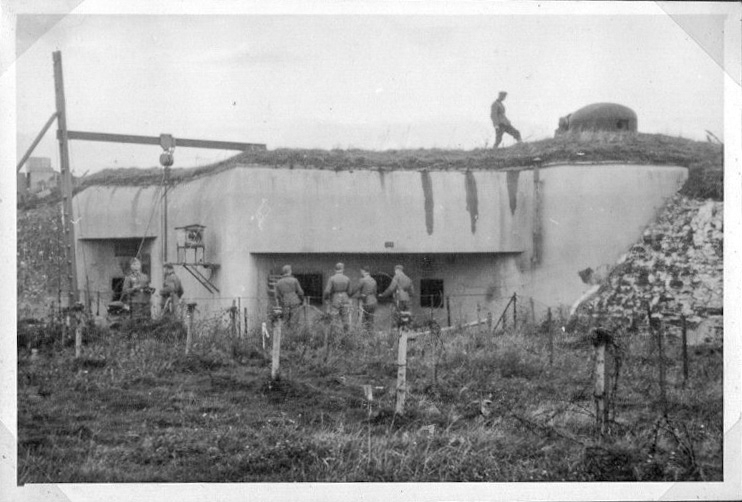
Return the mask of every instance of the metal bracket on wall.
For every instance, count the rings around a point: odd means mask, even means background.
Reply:
[[[210,270],[212,274],[215,269],[219,268],[218,264],[203,263],[193,264],[181,263],[180,265],[187,271],[203,286],[211,293],[220,293],[219,289],[211,282],[210,277],[207,278],[197,267],[203,267]]]

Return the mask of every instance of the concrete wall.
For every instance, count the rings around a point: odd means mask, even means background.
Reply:
[[[524,294],[535,297],[541,302],[548,305],[569,304],[580,296],[588,288],[577,275],[578,271],[590,267],[594,269],[601,265],[612,265],[640,238],[644,228],[651,223],[668,198],[678,191],[688,176],[685,168],[664,166],[613,165],[565,165],[545,168],[539,173],[542,184],[542,217],[543,247],[541,263],[536,268],[523,263]]]
[[[243,166],[180,184],[169,191],[168,217],[169,262],[175,260],[175,227],[196,223],[205,225],[206,261],[221,264],[212,277],[221,294],[211,295],[181,269],[175,270],[184,282],[187,296],[205,305],[227,306],[235,296],[244,298],[251,312],[261,312],[268,301],[266,286],[267,274],[285,263],[323,270],[326,278],[336,261],[343,261],[355,273],[364,262],[391,273],[394,263],[403,262],[415,280],[432,273],[442,274],[447,292],[462,292],[461,309],[474,315],[483,298],[490,298],[488,309],[498,307],[492,297],[507,297],[514,291],[536,298],[537,306],[570,304],[586,289],[576,271],[614,262],[641,234],[667,198],[677,191],[687,176],[686,168],[664,166],[604,165],[564,165],[540,168],[541,212],[534,211],[534,170],[492,171],[340,171]],[[160,286],[161,213],[160,194],[155,187],[89,187],[77,195],[74,207],[81,210],[78,238],[115,238],[153,236],[153,286]],[[534,263],[534,230],[541,245]],[[533,221],[537,213],[541,215],[540,225]]]

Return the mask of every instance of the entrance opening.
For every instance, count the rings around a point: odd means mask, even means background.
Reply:
[[[124,278],[120,277],[112,279],[111,283],[112,295],[112,301],[120,301],[124,282]]]
[[[297,273],[293,275],[298,281],[310,305],[322,305],[323,283],[323,277],[321,273]]]

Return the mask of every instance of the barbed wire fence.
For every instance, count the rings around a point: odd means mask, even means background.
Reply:
[[[521,370],[508,357],[531,360],[542,369],[552,367],[577,350],[592,354],[577,367],[564,369],[574,372],[582,387],[575,394],[594,401],[594,410],[580,403],[555,400],[554,413],[581,412],[594,418],[597,431],[602,435],[614,424],[620,411],[639,404],[635,393],[622,392],[621,382],[636,373],[649,375],[639,393],[657,402],[666,417],[672,392],[689,386],[694,352],[689,347],[685,318],[680,330],[670,329],[662,320],[662,307],[647,304],[644,311],[633,312],[631,318],[618,318],[598,309],[588,309],[578,318],[570,317],[568,307],[553,307],[535,298],[515,293],[504,297],[470,294],[430,295],[429,299],[415,299],[427,306],[416,309],[416,316],[403,330],[393,327],[393,303],[382,304],[385,315],[377,317],[374,332],[363,331],[363,306],[356,300],[350,301],[343,320],[320,298],[307,298],[288,321],[274,315],[275,301],[269,298],[243,297],[192,297],[178,306],[176,321],[187,328],[188,340],[181,340],[184,350],[198,353],[218,347],[227,348],[238,356],[250,347],[269,361],[278,355],[283,375],[297,374],[335,365],[339,361],[374,361],[394,367],[398,370],[397,395],[403,390],[407,400],[420,401],[426,398],[417,390],[427,385],[437,385],[456,371],[456,360],[462,366],[478,364],[469,357],[479,351],[490,355],[502,366],[496,370],[506,377]],[[49,322],[69,331],[76,313],[52,303],[49,308]],[[92,292],[91,313],[102,316],[109,298],[102,292]],[[281,352],[272,352],[277,329],[282,329]],[[155,307],[153,317],[157,320],[162,315]],[[404,355],[401,349],[404,330]],[[76,356],[82,349],[76,344]]]

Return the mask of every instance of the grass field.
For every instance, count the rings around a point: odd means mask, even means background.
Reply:
[[[89,335],[81,359],[53,333],[24,339],[18,358],[18,483],[78,482],[433,481],[587,481],[722,480],[722,349],[700,346],[690,351],[688,380],[683,387],[680,342],[665,336],[666,400],[659,395],[657,339],[646,332],[617,334],[621,365],[609,388],[614,389],[608,433],[602,437],[596,433],[593,397],[593,347],[583,333],[565,334],[555,322],[553,352],[549,351],[548,328],[542,325],[494,334],[472,328],[410,341],[408,365],[409,392],[404,414],[395,414],[396,336],[388,334],[335,336],[332,330],[326,346],[322,333],[289,333],[283,345],[280,381],[270,380],[270,348],[263,349],[259,338],[232,340],[221,327],[199,333],[192,353],[185,357],[182,327],[160,323],[153,326],[128,326],[120,332],[95,331]],[[373,398],[369,401],[361,385],[372,385]],[[38,357],[31,358],[29,347],[37,347]]]

